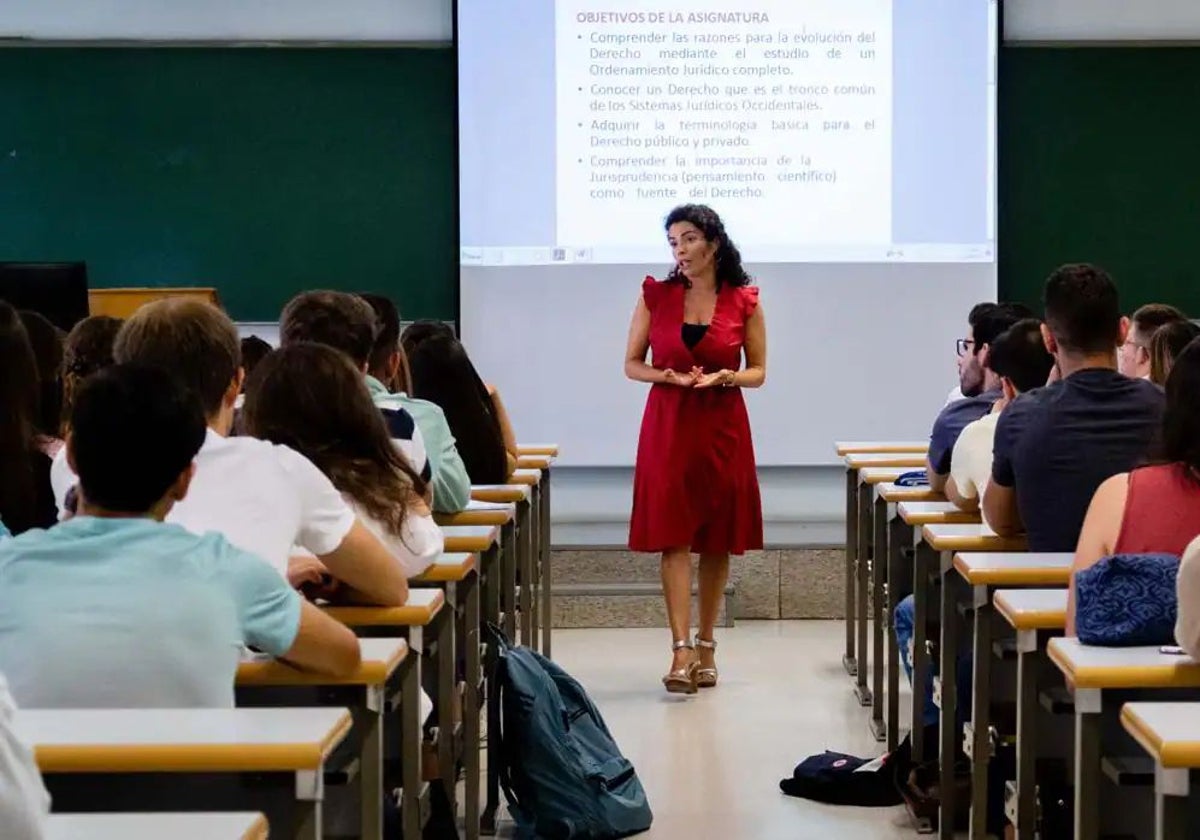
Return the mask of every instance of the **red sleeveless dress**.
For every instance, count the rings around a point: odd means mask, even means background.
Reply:
[[[741,389],[721,387],[697,390],[666,384],[651,385],[642,422],[637,456],[629,545],[633,551],[652,552],[687,546],[694,553],[742,553],[763,547],[761,503],[749,420]],[[686,373],[698,365],[707,373],[741,369],[746,320],[759,302],[757,287],[722,287],[708,330],[691,350],[682,339],[685,287],[680,283],[665,283],[648,276],[643,284],[643,296],[651,317],[649,340],[653,367]]]
[[[1164,553],[1182,555],[1187,547],[1200,533],[1200,483],[1190,476],[1187,466],[1174,463],[1141,468],[1131,471],[1121,527],[1113,554],[1146,553]]]

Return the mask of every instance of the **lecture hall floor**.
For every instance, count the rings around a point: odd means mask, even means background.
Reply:
[[[782,795],[777,784],[804,757],[827,749],[870,757],[883,751],[868,730],[869,710],[858,705],[840,661],[845,635],[841,621],[742,621],[734,629],[718,629],[721,686],[693,697],[679,698],[665,694],[659,680],[669,661],[669,638],[664,629],[604,629],[555,631],[554,658],[583,683],[603,714],[625,754],[635,763],[655,813],[654,828],[642,837],[709,840],[829,840],[836,837],[869,840],[915,836],[901,808],[871,809],[830,807]],[[901,714],[908,714],[908,694],[905,685]]]

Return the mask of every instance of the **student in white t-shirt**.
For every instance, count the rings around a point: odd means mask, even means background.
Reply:
[[[113,350],[117,361],[159,366],[169,370],[200,399],[209,426],[196,460],[196,474],[186,498],[172,508],[167,520],[198,534],[216,530],[238,548],[265,559],[282,575],[286,575],[292,547],[297,544],[314,554],[348,588],[347,597],[384,605],[400,605],[407,599],[407,583],[386,548],[356,516],[333,485],[309,460],[289,448],[246,437],[228,437],[243,378],[237,329],[224,313],[209,304],[181,299],[164,299],[141,307],[122,327]],[[69,481],[59,481],[54,488],[60,511],[67,510],[73,474],[65,471]]]
[[[46,821],[51,802],[30,748],[16,737],[12,730],[16,707],[4,676],[0,673],[0,826],[5,840],[43,840],[45,833]]]
[[[287,344],[262,361],[247,384],[243,420],[247,433],[305,454],[331,480],[368,528],[383,541],[407,576],[419,575],[441,554],[444,544],[442,535],[425,500],[425,483],[394,446],[383,418],[373,402],[363,378],[346,355],[324,344],[302,342]]]
[[[991,343],[988,364],[993,375],[999,378],[1003,394],[990,413],[966,426],[960,435],[953,449],[950,478],[946,487],[947,498],[964,511],[977,511],[991,476],[994,436],[1001,412],[1018,394],[1043,386],[1054,363],[1053,356],[1046,350],[1038,319],[1025,319],[1015,324]]]
[[[117,364],[88,378],[77,394],[68,444],[69,461],[81,478],[77,515],[48,530],[31,530],[0,545],[0,665],[20,705],[33,708],[149,708],[232,707],[234,679],[243,648],[249,646],[326,676],[343,677],[353,673],[360,661],[359,642],[348,629],[307,602],[263,560],[233,546],[217,532],[199,535],[163,520],[174,504],[185,499],[195,472],[194,459],[205,438],[206,424],[197,398],[161,368]]]

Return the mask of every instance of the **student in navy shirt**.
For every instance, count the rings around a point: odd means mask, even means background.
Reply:
[[[1018,304],[998,304],[983,310],[978,306],[972,313],[974,319],[969,326],[968,337],[958,341],[960,387],[963,393],[975,395],[951,403],[944,407],[935,422],[931,434],[926,467],[931,489],[939,492],[943,491],[950,474],[952,452],[957,439],[965,427],[990,412],[994,403],[1002,397],[999,380],[988,368],[987,362],[990,345],[998,337],[1021,319],[1029,316],[1029,309]]]
[[[1098,486],[1109,477],[1136,468],[1146,457],[1159,427],[1164,408],[1163,390],[1149,381],[1122,376],[1117,369],[1117,349],[1124,344],[1128,327],[1121,317],[1117,289],[1108,274],[1095,266],[1074,263],[1057,269],[1046,282],[1043,336],[1062,380],[1020,396],[1001,415],[995,435],[992,479],[984,497],[984,514],[996,533],[1007,536],[1027,532],[1030,551],[1074,552],[1089,504]]]

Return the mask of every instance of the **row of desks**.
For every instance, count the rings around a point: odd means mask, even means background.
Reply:
[[[1091,648],[1071,639],[1049,637],[1063,633],[1072,554],[1025,554],[1023,540],[1000,538],[965,514],[935,500],[928,488],[898,488],[885,483],[902,469],[915,468],[917,456],[893,453],[847,458],[848,521],[847,582],[857,589],[847,637],[847,663],[855,665],[856,691],[865,702],[874,702],[872,729],[894,747],[898,728],[898,670],[892,611],[902,595],[905,579],[911,580],[915,603],[913,735],[914,758],[923,759],[923,690],[933,647],[926,647],[925,624],[937,605],[941,621],[940,643],[936,647],[941,678],[934,690],[943,720],[954,720],[957,713],[956,663],[962,631],[958,614],[964,606],[973,626],[973,701],[963,747],[972,764],[971,838],[984,838],[989,766],[994,747],[990,713],[994,699],[993,617],[1000,616],[1015,635],[1017,658],[1016,780],[1010,783],[1006,811],[1020,838],[1033,838],[1037,819],[1034,761],[1039,755],[1036,720],[1039,713],[1039,692],[1046,681],[1039,668],[1047,654],[1074,692],[1075,837],[1090,840],[1100,837],[1102,721],[1125,701],[1147,692],[1200,689],[1200,666],[1189,658],[1151,648]],[[1156,836],[1186,837],[1188,795],[1196,806],[1195,767],[1200,766],[1200,704],[1126,703],[1120,715],[1124,728],[1156,762]],[[875,691],[863,691],[867,662],[865,593],[870,586],[876,607]],[[938,751],[942,769],[941,790],[952,789],[957,727],[944,726]],[[888,722],[881,722],[882,647],[887,629],[891,629],[887,673]],[[943,803],[938,834],[952,838],[955,819],[953,800]],[[887,565],[875,560],[886,549]],[[933,601],[940,581],[940,605]]]
[[[361,791],[362,837],[381,838],[385,779],[385,741],[399,744],[404,838],[420,837],[427,806],[421,772],[420,692],[423,659],[432,662],[430,687],[439,699],[436,733],[439,763],[447,797],[454,804],[458,764],[465,768],[467,837],[493,830],[499,793],[490,777],[487,817],[480,814],[480,704],[486,690],[481,662],[481,619],[505,627],[514,638],[519,607],[521,640],[548,650],[550,642],[548,473],[555,451],[525,455],[512,486],[477,488],[469,510],[443,520],[447,552],[415,582],[406,605],[398,607],[326,607],[330,614],[356,629],[361,638],[362,662],[356,674],[341,680],[316,677],[271,659],[252,659],[240,664],[237,680],[238,709],[20,710],[14,721],[15,733],[31,746],[58,810],[168,809],[227,811],[249,804],[267,813],[151,814],[54,814],[51,836],[261,837],[269,820],[276,836],[321,837],[326,773],[349,751]],[[454,721],[454,692],[463,695],[462,722]],[[465,663],[465,684],[456,687],[456,664]],[[499,709],[488,703],[497,732]],[[192,820],[193,832],[172,827]]]

